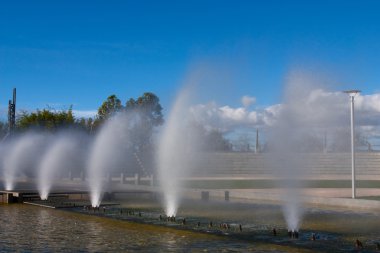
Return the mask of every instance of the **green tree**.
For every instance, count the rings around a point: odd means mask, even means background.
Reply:
[[[206,133],[205,145],[205,149],[208,151],[230,151],[231,149],[231,144],[223,135],[220,131],[216,130],[212,130]]]
[[[135,150],[141,152],[147,149],[152,149],[152,136],[154,127],[162,125],[164,121],[162,113],[162,107],[160,104],[159,99],[154,93],[146,92],[136,100],[132,98],[129,99],[126,104],[126,112],[132,113],[137,116],[136,124],[131,130],[131,134]]]
[[[164,121],[163,118],[162,111],[162,107],[159,102],[159,98],[154,94],[150,92],[146,92],[136,100],[132,98],[127,101],[126,106],[126,110],[128,111],[133,110],[140,114],[140,116],[144,118],[144,120],[152,126],[157,126],[162,125]]]
[[[122,110],[123,108],[120,99],[118,99],[116,95],[111,95],[106,99],[98,109],[98,116],[97,114],[98,120],[103,121],[114,114],[115,113]]]
[[[202,151],[212,152],[221,151],[230,151],[232,146],[230,142],[226,139],[220,131],[216,129],[207,130],[204,126],[196,122],[192,121],[193,122],[190,122],[187,128],[187,132],[190,133],[192,139],[195,140],[199,141],[198,146],[198,148]]]
[[[83,118],[83,117],[76,121],[76,123],[78,126],[80,128],[85,131],[89,133],[93,133],[94,127],[94,122],[93,118]]]
[[[154,128],[162,125],[164,121],[162,113],[162,108],[160,104],[159,99],[154,93],[147,92],[136,99],[130,98],[126,103],[125,111],[128,113],[131,118],[133,123],[129,130],[129,136],[130,136],[132,152],[128,152],[131,156],[130,160],[135,162],[130,164],[130,169],[143,174],[151,172],[154,166],[154,152],[153,154],[154,147],[153,138]]]
[[[46,130],[53,131],[65,127],[71,127],[75,125],[75,119],[72,113],[72,108],[68,109],[70,110],[54,111],[45,109],[34,112],[29,113],[24,111],[18,118],[16,125],[17,129],[24,130],[31,128],[41,129]]]

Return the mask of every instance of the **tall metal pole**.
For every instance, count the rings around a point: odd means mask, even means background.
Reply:
[[[355,175],[355,144],[354,125],[354,99],[356,95],[357,94],[361,91],[358,90],[350,90],[346,91],[343,92],[347,93],[350,97],[351,101],[351,157],[352,177],[352,198],[355,199],[356,197]]]
[[[351,158],[352,176],[352,198],[355,199],[356,197],[355,177],[355,145],[354,126],[354,96],[350,95],[351,101]]]

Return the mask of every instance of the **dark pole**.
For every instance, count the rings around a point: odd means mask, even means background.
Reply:
[[[15,120],[16,104],[16,88],[14,88],[13,91],[13,96],[12,111],[12,131],[14,130],[15,126]]]
[[[9,100],[8,111],[8,134],[11,136],[13,134],[15,126],[15,120],[16,102],[16,88],[14,88],[13,91],[13,99],[11,100]]]
[[[12,115],[11,117],[12,113],[12,104],[11,100],[9,100],[8,107],[8,135],[10,135],[12,131]]]

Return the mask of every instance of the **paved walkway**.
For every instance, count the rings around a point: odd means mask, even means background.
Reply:
[[[228,190],[229,201],[232,202],[254,203],[258,201],[268,201],[282,203],[291,196],[294,196],[290,199],[299,201],[303,203],[323,207],[336,207],[351,210],[363,210],[380,211],[380,200],[359,199],[362,197],[375,196],[380,196],[380,189],[358,189],[357,194],[358,199],[351,199],[351,189],[306,189],[299,191],[291,191],[287,194],[288,190],[276,188],[278,189],[236,189]],[[192,190],[187,190],[185,194],[188,197],[196,199],[200,199],[204,191],[209,192],[209,199],[221,200],[225,199],[226,190],[218,189],[220,190],[197,189]]]

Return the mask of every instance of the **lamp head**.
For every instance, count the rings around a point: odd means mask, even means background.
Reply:
[[[351,97],[353,97],[357,95],[357,94],[361,92],[360,90],[345,90],[347,91],[342,91],[347,94]]]

